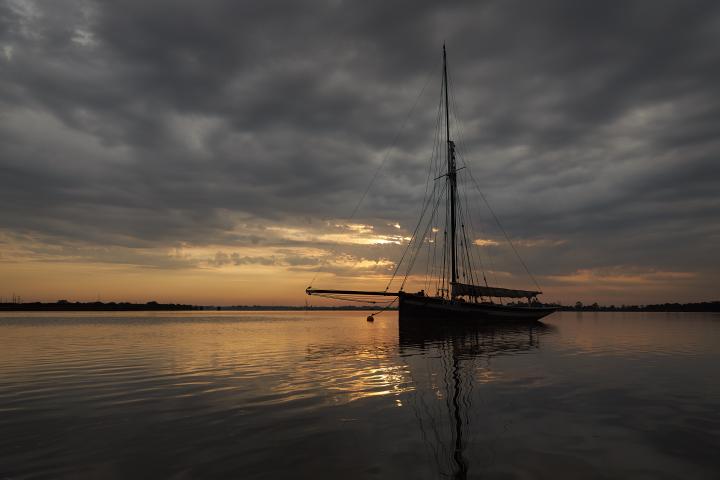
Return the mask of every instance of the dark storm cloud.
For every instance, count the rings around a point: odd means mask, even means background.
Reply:
[[[283,244],[289,242],[237,228],[241,223],[299,225],[349,216],[424,85],[425,89],[385,168],[359,211],[357,221],[396,221],[411,229],[422,198],[439,91],[440,44],[447,42],[463,156],[514,237],[564,239],[555,246],[529,250],[530,263],[543,273],[558,273],[607,265],[634,264],[676,269],[717,268],[720,105],[720,7],[716,2],[396,2],[74,1],[38,2],[0,1],[0,223],[5,229],[123,247],[169,244]]]

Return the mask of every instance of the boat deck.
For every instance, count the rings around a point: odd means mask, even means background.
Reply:
[[[421,320],[454,321],[458,320],[479,322],[500,321],[506,322],[513,321],[531,322],[536,321],[556,311],[557,307],[538,305],[505,305],[493,303],[474,303],[415,294],[401,293],[399,297],[399,314],[401,319],[406,320],[414,319]]]

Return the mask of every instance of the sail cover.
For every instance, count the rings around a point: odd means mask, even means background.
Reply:
[[[519,298],[530,298],[542,293],[538,291],[532,291],[518,290],[495,287],[489,287],[460,283],[452,283],[452,292],[453,296],[468,296],[477,297],[481,296],[490,297]]]

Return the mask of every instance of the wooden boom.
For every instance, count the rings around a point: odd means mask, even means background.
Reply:
[[[358,295],[385,296],[399,296],[400,292],[391,292],[383,291],[385,292],[375,291],[364,291],[346,290],[324,289],[313,289],[308,287],[306,290],[306,295],[321,294],[335,294]]]

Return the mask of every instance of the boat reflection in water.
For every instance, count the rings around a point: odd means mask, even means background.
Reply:
[[[410,399],[425,443],[437,467],[439,476],[465,480],[468,476],[470,458],[467,449],[468,439],[484,427],[471,421],[477,410],[473,406],[473,398],[483,393],[476,388],[493,380],[493,371],[489,367],[494,357],[516,354],[539,348],[542,336],[553,331],[554,327],[539,322],[510,324],[479,324],[471,322],[429,322],[402,316],[399,320],[399,353],[403,357],[416,388]]]

